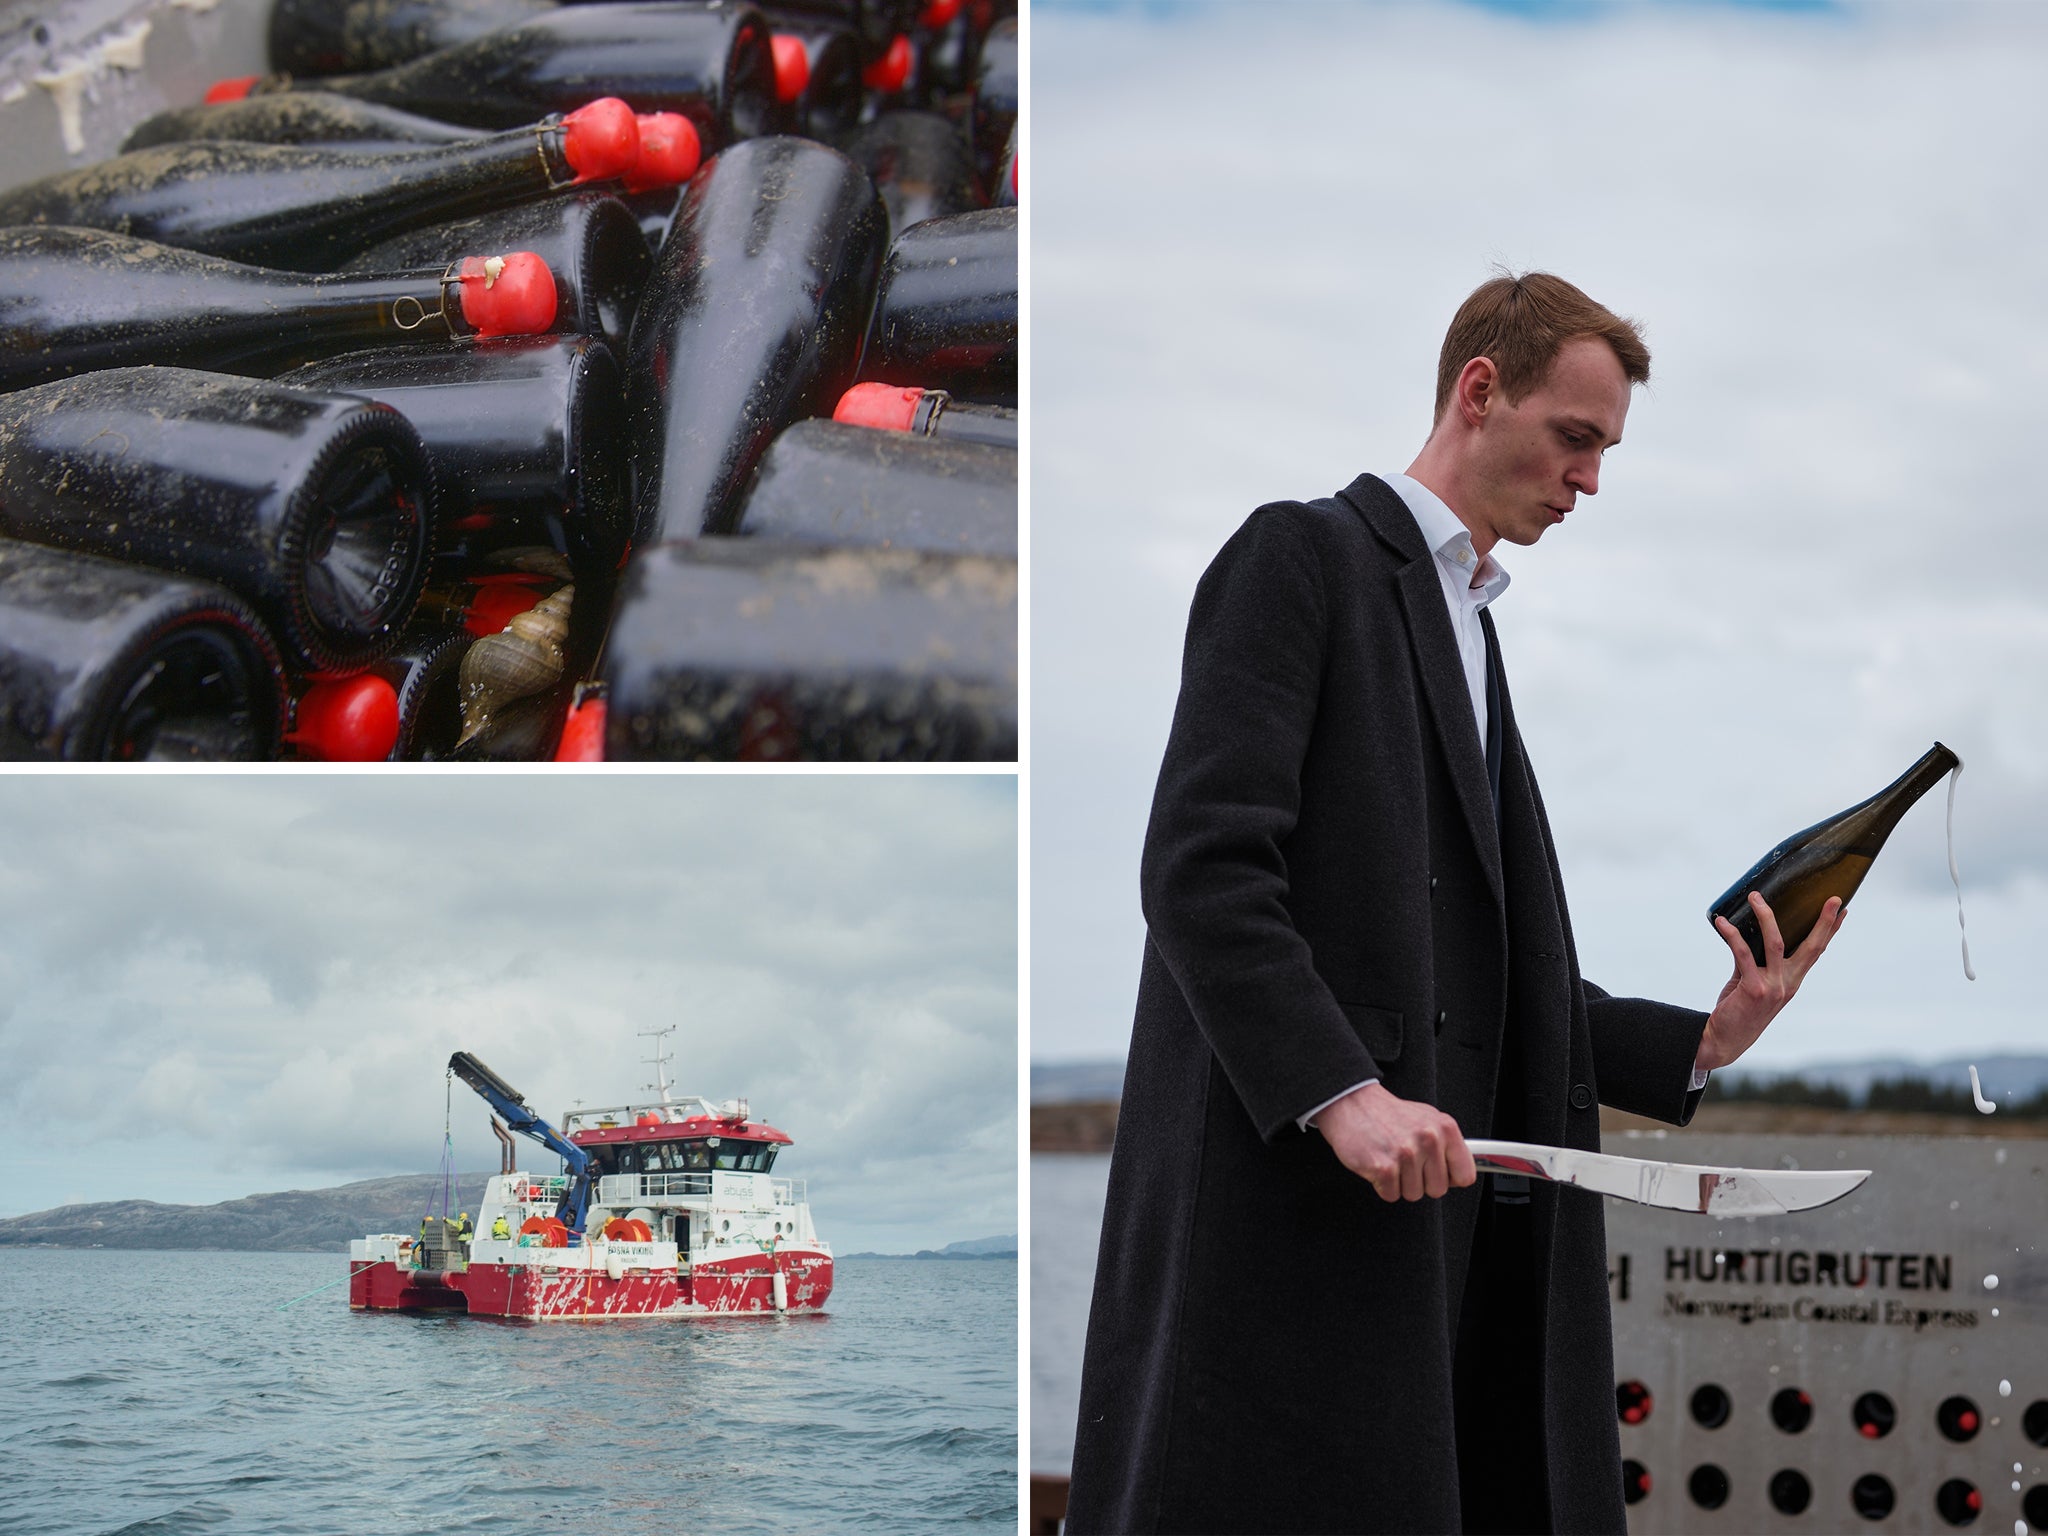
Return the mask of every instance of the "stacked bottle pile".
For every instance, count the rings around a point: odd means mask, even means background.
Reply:
[[[0,195],[0,756],[80,758],[1007,758],[1016,754],[1017,356],[1016,19],[1006,0],[790,0],[770,10],[708,0],[583,4],[533,0],[276,0],[269,41],[275,76],[220,82],[204,102],[141,123],[116,157]]]

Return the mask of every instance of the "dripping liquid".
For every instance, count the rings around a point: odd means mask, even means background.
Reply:
[[[1953,833],[1953,813],[1957,781],[1964,766],[1959,759],[1955,768],[1951,771],[1947,801],[1947,835],[1948,863],[1957,898],[1962,961],[1966,979],[1974,981],[1976,977],[1971,961],[1960,888],[1960,878],[1954,850]]]

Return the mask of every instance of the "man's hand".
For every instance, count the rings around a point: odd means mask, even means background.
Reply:
[[[1344,1165],[1367,1180],[1381,1199],[1389,1201],[1442,1197],[1450,1187],[1473,1185],[1477,1173],[1456,1120],[1427,1104],[1401,1099],[1377,1083],[1371,1083],[1326,1106],[1314,1123]]]
[[[1717,915],[1715,925],[1734,954],[1735,972],[1720,994],[1706,1027],[1695,1063],[1697,1069],[1714,1070],[1736,1061],[1757,1039],[1792,997],[1843,923],[1844,905],[1839,897],[1829,897],[1810,935],[1792,955],[1786,956],[1782,935],[1773,911],[1759,893],[1752,891],[1747,898],[1760,923],[1766,965],[1758,967],[1747,942],[1731,922]]]

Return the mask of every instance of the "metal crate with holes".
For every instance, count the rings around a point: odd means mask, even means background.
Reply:
[[[2039,1247],[2048,1219],[2048,1140],[1707,1135],[1665,1139],[1649,1135],[1610,1138],[1607,1151],[1696,1162],[1756,1167],[1871,1168],[1872,1177],[1850,1196],[1814,1212],[1722,1222],[1612,1200],[1607,1211],[1617,1402],[1630,1530],[1638,1536],[1674,1532],[1925,1531],[2048,1532],[2048,1266]]]

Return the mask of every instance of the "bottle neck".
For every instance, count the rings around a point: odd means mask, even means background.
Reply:
[[[1938,742],[1893,783],[1865,804],[1870,813],[1869,831],[1880,844],[1910,807],[1959,765],[1959,758],[1949,749]]]
[[[453,268],[371,276],[335,275],[304,278],[305,296],[299,315],[328,334],[359,335],[385,342],[403,339],[431,342],[474,336],[477,328],[463,317],[459,282]]]

